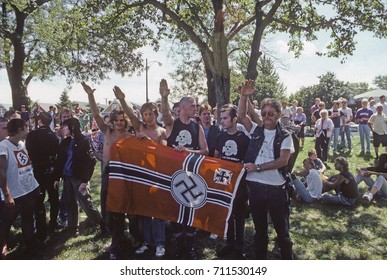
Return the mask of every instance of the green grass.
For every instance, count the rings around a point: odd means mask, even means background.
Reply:
[[[387,201],[378,200],[369,205],[364,205],[359,202],[356,206],[350,208],[329,206],[321,204],[307,205],[292,201],[291,206],[291,236],[294,242],[294,255],[295,259],[307,260],[312,259],[352,259],[383,260],[387,259]],[[79,260],[86,259],[108,259],[108,253],[104,251],[105,245],[109,243],[110,238],[99,238],[99,228],[88,223],[85,214],[81,212],[80,217],[80,226],[81,236],[74,238],[70,238],[63,232],[57,232],[47,239],[45,246],[41,248],[41,259]],[[222,240],[208,240],[208,235],[201,232],[196,236],[197,253],[200,259],[217,259],[215,251],[224,244]],[[350,163],[350,170],[355,174],[356,167],[366,167],[374,164],[374,159],[370,157],[362,157],[356,156],[360,150],[359,137],[354,136],[352,154],[343,154]],[[21,238],[20,231],[17,226],[9,244],[13,247],[7,259],[24,259],[19,243]],[[249,257],[253,256],[253,241],[254,227],[250,217],[246,224],[246,250]],[[98,164],[92,180],[92,194],[95,205],[99,205],[99,182],[100,174]],[[270,238],[269,249],[269,259],[279,259],[279,253],[274,241],[276,235],[271,223],[269,229]],[[314,146],[313,138],[306,138],[304,149],[300,153],[295,168],[300,170],[302,161],[307,155],[307,151]],[[168,235],[166,259],[174,259],[175,241]],[[123,258],[128,259],[135,258],[132,247],[129,243],[123,250]],[[329,158],[331,170],[327,170],[326,175],[333,174],[333,157]],[[358,187],[361,195],[366,191],[366,187],[363,183]],[[149,253],[141,258],[150,259],[154,257]]]

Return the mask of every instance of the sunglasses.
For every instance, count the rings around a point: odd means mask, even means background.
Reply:
[[[262,113],[261,111],[261,116],[264,117],[268,116],[271,117],[275,116],[277,114],[275,112],[269,111],[268,112],[264,111]]]

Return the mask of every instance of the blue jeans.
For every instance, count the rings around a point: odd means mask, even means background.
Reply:
[[[369,189],[370,190],[374,187],[376,187],[378,190],[378,195],[384,198],[387,198],[387,180],[382,176],[378,176],[375,182],[370,176],[363,176],[357,175],[355,179],[356,179],[356,183],[358,184],[363,181],[365,182]]]
[[[341,128],[339,127],[335,127],[333,130],[332,136],[331,139],[333,138],[333,152],[337,152],[338,140],[338,138],[340,134]],[[328,153],[329,151],[329,145],[328,147]]]
[[[281,186],[272,186],[251,181],[247,181],[248,185],[250,207],[255,228],[255,253],[257,259],[267,259],[268,243],[268,223],[267,214],[269,213],[275,229],[281,252],[281,259],[292,259],[292,241],[289,234],[290,226],[289,217],[290,213],[289,204],[289,196],[285,185]]]
[[[155,218],[147,217],[143,216],[145,217],[142,217],[143,221],[143,233],[144,243],[148,245],[153,245],[157,246],[160,245],[164,246],[165,244],[165,221]]]
[[[352,199],[344,197],[340,192],[338,195],[328,194],[324,194],[321,199],[322,199],[322,201],[328,204],[333,205],[334,205],[353,206],[356,202],[357,199]]]
[[[370,150],[370,126],[369,128],[368,124],[359,124],[359,131],[360,137],[361,151],[365,151],[364,142],[365,140],[366,142],[366,149],[368,153]]]
[[[297,179],[293,180],[293,184],[301,198],[304,202],[310,203],[320,200],[316,198],[315,198],[310,195],[309,191],[307,191],[305,185],[299,180],[301,179],[295,178]]]
[[[344,133],[341,129],[340,135],[341,135],[342,148],[345,149],[346,147],[346,142],[345,138],[347,139],[348,145],[348,149],[350,150],[352,149],[351,132],[350,127],[349,125],[345,125],[344,129]]]

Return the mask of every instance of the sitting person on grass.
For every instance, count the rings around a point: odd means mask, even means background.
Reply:
[[[326,167],[320,158],[318,158],[317,153],[315,149],[310,149],[308,152],[308,157],[313,160],[314,166],[315,169],[319,171],[320,175],[321,173],[322,175],[327,168]]]
[[[310,158],[306,158],[303,162],[304,170],[297,172],[293,172],[293,174],[298,176],[302,176],[306,178],[306,183],[305,181],[306,187],[298,177],[293,180],[293,184],[297,192],[297,196],[301,201],[309,203],[317,201],[321,198],[322,193],[322,189],[323,183],[319,172],[315,168],[314,161]]]
[[[335,169],[339,171],[339,174],[333,175],[326,180],[323,185],[323,193],[328,191],[335,190],[336,195],[330,194],[324,194],[321,199],[324,202],[328,204],[333,205],[353,206],[356,202],[359,196],[357,184],[355,178],[353,174],[349,172],[348,165],[348,161],[343,157],[337,157],[334,163]]]
[[[387,169],[387,154],[381,154],[378,162],[377,166],[370,167],[364,168],[357,168],[358,175],[356,177],[356,183],[358,184],[363,181],[365,182],[368,187],[369,191],[365,193],[362,198],[365,202],[370,203],[375,196],[378,196],[382,198],[387,199],[387,179],[386,181],[387,175],[386,171]],[[377,176],[376,180],[372,179],[370,175],[375,175]]]

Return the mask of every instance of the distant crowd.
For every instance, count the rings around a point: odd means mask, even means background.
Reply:
[[[27,103],[16,110],[11,107],[0,119],[0,184],[1,190],[0,219],[0,241],[1,257],[5,259],[10,249],[7,244],[11,228],[18,216],[20,216],[26,258],[34,258],[49,236],[65,230],[72,238],[80,235],[78,214],[80,207],[92,222],[99,226],[101,237],[111,237],[111,242],[106,248],[109,252],[109,259],[118,259],[125,248],[125,224],[128,217],[132,243],[136,246],[134,254],[141,255],[151,249],[156,258],[163,258],[168,250],[166,246],[166,230],[170,229],[177,245],[173,259],[196,259],[195,238],[198,230],[189,226],[151,217],[128,216],[124,213],[115,213],[105,210],[109,183],[110,147],[119,140],[131,137],[146,138],[170,147],[177,152],[187,151],[198,154],[243,164],[246,174],[240,184],[234,199],[224,246],[217,251],[217,256],[238,259],[245,259],[245,219],[251,213],[255,229],[254,259],[266,259],[268,252],[268,211],[275,230],[282,259],[293,259],[293,242],[290,235],[290,199],[306,203],[324,203],[330,205],[354,206],[360,198],[368,203],[375,199],[387,199],[387,154],[379,152],[379,146],[387,147],[387,106],[384,96],[380,96],[377,104],[374,98],[362,100],[361,107],[354,114],[345,98],[334,100],[329,110],[318,97],[311,109],[311,119],[307,120],[303,107],[295,100],[289,107],[287,102],[268,98],[259,102],[251,98],[255,91],[253,81],[247,80],[240,87],[240,99],[237,105],[227,104],[219,108],[212,108],[207,104],[198,104],[192,97],[184,97],[170,108],[168,83],[163,79],[160,83],[161,103],[145,103],[138,109],[125,101],[126,96],[118,86],[114,87],[113,91],[121,106],[102,116],[94,98],[94,90],[87,83],[81,83],[89,100],[89,109],[80,108],[78,104],[71,109],[52,105],[47,112],[38,105],[30,112]],[[371,156],[371,141],[378,164],[372,167],[359,168],[355,175],[350,172],[348,160],[339,153],[349,155],[353,148],[352,130],[355,126],[359,132],[361,148],[358,156]],[[100,205],[94,205],[90,192],[90,182],[97,160],[101,162]],[[304,148],[307,121],[312,124],[309,130],[314,132],[315,148],[308,151],[308,157],[302,159],[298,158],[299,151]],[[327,177],[323,173],[330,168],[328,158],[330,148],[334,157],[334,175]],[[360,196],[357,185],[364,181],[370,189]],[[302,170],[293,170],[296,161],[304,163]],[[50,206],[48,216],[45,207],[46,193]],[[208,238],[217,239],[216,235],[208,233]]]

